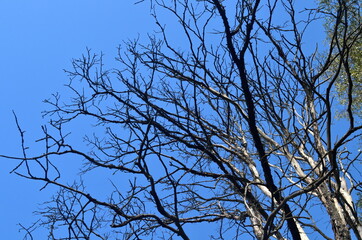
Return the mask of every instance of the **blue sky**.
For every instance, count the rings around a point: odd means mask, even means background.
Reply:
[[[60,92],[66,88],[62,87],[69,80],[63,70],[70,67],[71,59],[79,57],[88,47],[97,53],[104,52],[106,60],[112,61],[116,55],[118,45],[124,40],[145,36],[146,32],[151,32],[152,21],[146,4],[133,5],[133,1],[97,0],[10,0],[0,0],[0,84],[0,153],[20,155],[20,139],[15,126],[12,110],[17,113],[21,125],[24,129],[29,143],[41,136],[41,125],[45,123],[40,113],[47,107],[42,101],[50,97],[51,93]],[[54,188],[48,188],[43,191],[39,192],[40,183],[30,182],[8,172],[16,165],[16,162],[6,161],[2,159],[0,167],[0,182],[2,191],[0,201],[1,222],[0,227],[1,239],[22,239],[22,234],[18,232],[19,228],[19,222],[27,226],[34,220],[32,212],[38,209],[39,204],[49,199],[50,194],[54,192]],[[45,235],[39,234],[35,239],[46,239]]]
[[[135,1],[103,0],[0,0],[0,101],[0,154],[20,155],[20,138],[14,121],[13,110],[17,113],[21,126],[26,132],[26,136],[29,144],[41,136],[41,125],[45,123],[41,113],[47,107],[42,101],[50,97],[53,92],[62,92],[68,79],[63,69],[71,69],[71,59],[79,57],[86,52],[87,46],[97,53],[104,52],[106,62],[111,63],[116,55],[118,46],[123,40],[147,37],[147,32],[152,32],[155,28],[147,4],[133,5]],[[31,182],[9,173],[17,162],[0,159],[0,181],[2,193],[0,197],[0,210],[1,214],[0,231],[1,239],[22,239],[23,233],[19,233],[18,222],[28,227],[35,219],[32,212],[38,209],[39,204],[49,199],[55,188],[47,188],[40,192],[41,183]],[[35,239],[46,239],[45,232],[39,232],[34,235]],[[318,28],[318,35],[323,33]],[[40,149],[33,149],[34,153]]]

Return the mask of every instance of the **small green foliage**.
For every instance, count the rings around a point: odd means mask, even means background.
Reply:
[[[329,71],[331,76],[338,74],[336,81],[336,92],[341,104],[347,108],[350,103],[352,111],[360,117],[362,117],[362,16],[362,2],[358,0],[346,0],[342,1],[332,0],[319,0],[323,10],[330,12],[330,17],[326,19],[325,26],[328,39],[331,44],[334,61],[333,61]],[[343,56],[348,56],[348,62],[342,62]]]
[[[359,219],[362,221],[362,194],[360,193],[358,193],[358,200],[356,205],[357,207],[357,211]]]

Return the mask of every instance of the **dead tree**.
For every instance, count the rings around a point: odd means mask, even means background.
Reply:
[[[51,119],[47,127],[43,127],[44,135],[38,142],[45,143],[45,152],[36,156],[28,157],[23,144],[23,157],[9,157],[20,161],[14,172],[26,178],[43,181],[48,185],[57,185],[62,190],[39,212],[43,217],[41,224],[49,226],[52,239],[193,239],[195,228],[207,227],[203,239],[338,239],[362,239],[362,230],[355,202],[357,194],[361,190],[359,166],[360,154],[356,145],[362,128],[360,119],[348,107],[345,119],[336,119],[335,83],[340,71],[348,72],[348,51],[352,46],[333,39],[322,49],[324,39],[308,42],[314,29],[322,24],[325,17],[334,19],[336,37],[348,33],[339,31],[342,18],[349,14],[342,2],[336,13],[325,12],[316,5],[310,8],[298,5],[292,0],[197,1],[179,0],[167,1],[153,0],[151,10],[159,30],[148,38],[124,43],[119,50],[117,69],[106,69],[102,62],[102,57],[89,52],[73,62],[73,69],[68,72],[70,79],[68,86],[74,96],[68,101],[57,95],[47,101],[51,106],[46,115]],[[88,189],[86,181],[68,186],[69,180],[63,179],[57,165],[66,156],[85,161],[82,174],[89,176],[97,169],[109,170],[113,193],[103,197]],[[89,151],[69,140],[72,136],[66,128],[79,118],[83,123],[92,122],[95,127],[85,139]],[[166,13],[173,16],[165,22],[161,16]],[[332,65],[338,67],[337,71],[330,71]]]

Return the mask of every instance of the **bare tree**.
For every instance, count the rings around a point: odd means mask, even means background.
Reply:
[[[354,200],[361,189],[358,167],[361,154],[353,143],[361,134],[361,122],[351,109],[353,98],[348,97],[347,119],[335,119],[336,103],[333,99],[336,80],[341,72],[349,74],[348,53],[355,41],[350,41],[347,30],[341,32],[341,22],[349,13],[344,1],[340,1],[336,12],[325,12],[316,4],[308,8],[289,0],[239,0],[231,1],[209,0],[201,1],[176,0],[171,1],[153,0],[150,7],[159,31],[146,40],[139,40],[123,43],[118,55],[119,68],[106,70],[101,57],[88,52],[82,57],[73,61],[68,87],[74,95],[68,102],[55,95],[53,99],[47,101],[52,107],[45,113],[51,118],[48,127],[43,127],[44,135],[39,141],[45,144],[45,152],[29,158],[23,143],[23,157],[9,157],[21,161],[13,171],[22,177],[43,181],[48,185],[56,185],[62,190],[39,212],[43,217],[41,224],[49,226],[51,239],[192,239],[194,228],[207,227],[203,239],[353,239],[362,239],[362,228]],[[111,172],[113,192],[103,198],[88,189],[86,182],[68,185],[62,177],[56,163],[66,156],[84,159],[83,175],[91,174],[98,168]],[[68,141],[70,135],[65,129],[77,119],[86,122],[96,123],[94,133],[85,138],[90,151]],[[334,19],[335,31],[325,50],[317,42],[306,41],[326,17]],[[175,24],[165,24],[161,17],[166,13],[172,15]],[[117,184],[117,180],[122,179],[122,184]],[[23,132],[18,124],[23,140]],[[354,81],[348,81],[350,87]]]

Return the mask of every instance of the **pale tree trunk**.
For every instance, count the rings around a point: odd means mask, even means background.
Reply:
[[[339,205],[336,199],[334,198],[325,184],[322,184],[316,191],[320,198],[329,216],[330,216],[331,224],[334,234],[336,240],[346,240],[351,239],[351,238],[348,227],[347,222],[344,217],[342,208]]]

